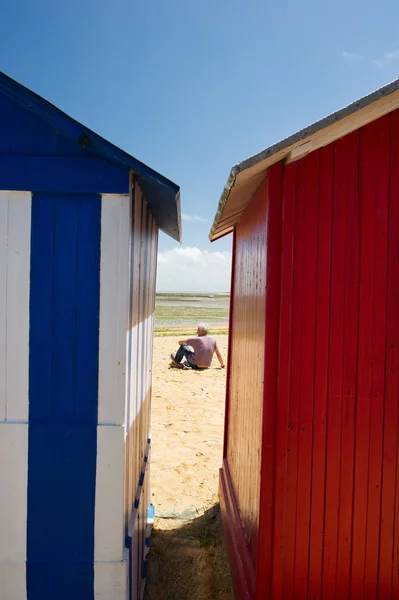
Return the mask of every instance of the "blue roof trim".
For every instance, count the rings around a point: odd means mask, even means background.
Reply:
[[[4,95],[49,123],[57,130],[72,140],[82,148],[86,148],[107,160],[110,164],[123,166],[132,169],[147,201],[158,227],[177,241],[181,242],[180,192],[180,188],[174,183],[78,122],[44,99],[15,81],[0,71],[0,93]]]

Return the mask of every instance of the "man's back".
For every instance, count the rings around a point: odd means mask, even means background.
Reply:
[[[208,335],[203,335],[193,338],[187,339],[186,343],[194,349],[194,355],[190,358],[190,362],[198,366],[210,367],[212,361],[213,355],[217,347],[217,344],[215,339]]]

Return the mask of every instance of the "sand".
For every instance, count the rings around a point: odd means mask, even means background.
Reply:
[[[180,370],[170,367],[170,353],[177,350],[179,337],[155,337],[154,347],[152,410],[152,426],[151,491],[157,519],[188,519],[200,515],[217,502],[218,480],[222,457],[226,370],[221,368],[215,355],[211,368],[205,371]],[[227,363],[227,335],[215,335],[223,358]]]
[[[154,343],[152,422],[151,492],[156,516],[151,538],[146,585],[144,600],[232,600],[231,582],[218,502],[218,478],[222,457],[226,369],[221,369],[216,356],[210,369],[202,372],[170,368],[170,353],[176,351],[178,340],[187,337],[174,331],[172,337],[156,337]],[[227,362],[227,335],[215,335],[223,357]]]

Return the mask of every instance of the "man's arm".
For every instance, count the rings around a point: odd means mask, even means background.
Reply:
[[[180,345],[185,345],[187,344],[187,340],[181,340],[177,343]]]
[[[215,352],[221,366],[221,368],[225,368],[225,365],[221,354],[218,348],[216,346]]]

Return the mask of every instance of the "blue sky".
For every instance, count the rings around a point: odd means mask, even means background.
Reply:
[[[399,76],[399,4],[393,0],[370,3],[363,0],[324,2],[310,0],[277,2],[224,0],[153,0],[148,2],[129,0],[69,0],[65,3],[54,0],[4,0],[0,7],[0,69],[55,104],[80,121],[182,186],[183,247],[177,251],[175,242],[162,234],[160,241],[160,276],[177,290],[182,277],[189,287],[199,281],[200,288],[205,290],[208,267],[220,274],[221,288],[227,287],[231,237],[209,244],[208,235],[219,198],[232,166],[276,141],[383,85]],[[193,283],[187,275],[193,256],[197,261],[192,269]],[[198,262],[198,249],[205,260]]]

